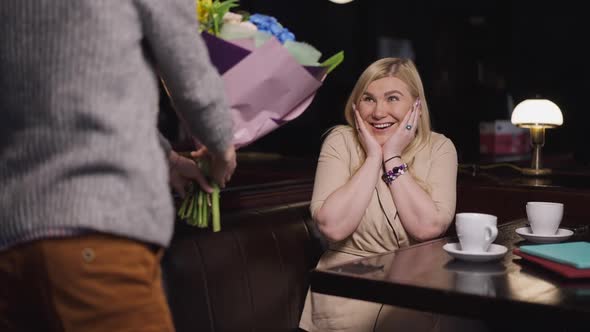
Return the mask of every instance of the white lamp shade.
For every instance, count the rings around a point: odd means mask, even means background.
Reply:
[[[343,4],[348,3],[354,1],[352,0],[328,0],[334,3],[341,4]]]
[[[553,127],[563,125],[563,118],[561,110],[556,104],[549,100],[545,99],[527,99],[518,104],[514,109],[512,113],[511,122],[515,125],[522,127]]]

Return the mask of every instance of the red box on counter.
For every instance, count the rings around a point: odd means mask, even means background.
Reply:
[[[525,128],[520,128],[515,126],[508,120],[495,120],[497,121],[485,122],[481,122],[479,127],[480,135],[480,154],[485,155],[520,155],[528,153],[531,149],[530,142],[530,137],[529,130]]]

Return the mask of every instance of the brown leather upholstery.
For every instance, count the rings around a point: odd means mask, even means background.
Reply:
[[[174,239],[162,262],[165,287],[176,327],[178,332],[193,331],[239,332],[244,331],[296,331],[309,282],[308,273],[316,264],[323,250],[324,244],[314,230],[311,220],[308,202],[267,209],[256,209],[222,216],[222,232],[215,233],[178,223]]]

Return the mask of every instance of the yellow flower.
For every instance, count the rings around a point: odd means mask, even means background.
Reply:
[[[212,0],[196,0],[197,4],[196,14],[197,14],[198,21],[202,24],[206,24],[208,19],[209,19],[209,14],[212,4]]]

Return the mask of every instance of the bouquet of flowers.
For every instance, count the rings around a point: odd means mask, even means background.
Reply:
[[[249,144],[301,115],[309,106],[326,76],[343,61],[343,51],[320,63],[321,52],[310,44],[296,40],[295,35],[272,16],[231,10],[238,7],[238,0],[196,0],[200,32],[207,46],[212,63],[218,70],[222,77],[226,94],[230,104],[234,125],[233,142],[237,149]],[[208,215],[214,216],[213,231],[219,231],[219,192],[217,188],[211,197],[202,193],[196,183],[179,210],[179,216],[190,224],[208,228]]]

